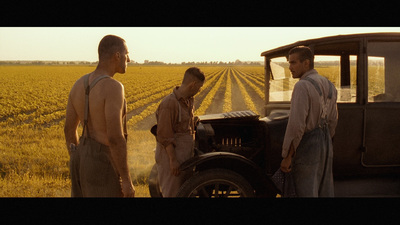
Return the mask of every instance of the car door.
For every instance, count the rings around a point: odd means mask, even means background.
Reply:
[[[396,167],[400,166],[400,40],[388,40],[380,39],[378,40],[369,40],[367,43],[368,67],[368,101],[366,105],[365,112],[366,119],[365,124],[365,148],[362,154],[361,162],[364,167]]]

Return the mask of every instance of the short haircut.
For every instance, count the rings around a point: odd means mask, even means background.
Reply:
[[[289,51],[289,55],[296,53],[298,53],[300,62],[302,62],[307,59],[310,60],[310,68],[313,69],[314,67],[314,55],[309,47],[305,46],[296,46]]]
[[[205,76],[204,74],[199,68],[195,67],[191,67],[185,71],[184,77],[182,83],[186,83],[193,80],[192,78],[195,78],[200,81],[204,82],[205,78]]]
[[[120,37],[113,35],[105,35],[107,36],[103,37],[99,44],[98,49],[99,60],[105,59],[109,59],[113,54],[117,52],[121,52],[125,47],[125,40]]]

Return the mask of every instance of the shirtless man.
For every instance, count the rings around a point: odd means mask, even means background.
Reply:
[[[134,197],[135,190],[131,180],[127,162],[127,151],[126,126],[124,119],[126,115],[126,105],[123,85],[112,77],[117,73],[125,73],[129,60],[127,45],[122,38],[112,35],[107,35],[101,41],[98,48],[99,60],[98,66],[93,72],[86,75],[77,80],[70,92],[67,107],[64,131],[67,146],[70,157],[70,165],[72,189],[71,197]],[[77,129],[80,122],[85,126],[79,139]],[[94,87],[88,90],[85,88],[89,85]]]

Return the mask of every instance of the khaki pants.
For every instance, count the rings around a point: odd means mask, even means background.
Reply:
[[[111,158],[109,147],[101,144],[92,139],[88,138],[84,141],[82,137],[76,151],[71,152],[70,165],[71,181],[72,185],[71,192],[71,197],[121,197],[123,196],[120,177],[114,168]]]
[[[158,179],[161,190],[163,197],[175,197],[178,191],[184,180],[185,173],[181,172],[179,176],[176,176],[171,173],[169,157],[165,149],[158,141],[155,154],[155,158],[158,171]],[[194,152],[193,148],[194,146],[193,135],[187,134],[175,134],[176,142],[175,152],[177,160],[180,164],[190,158],[194,156]]]

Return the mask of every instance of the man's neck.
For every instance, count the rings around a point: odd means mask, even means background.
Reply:
[[[103,75],[107,75],[111,77],[113,77],[114,76],[116,72],[112,69],[111,69],[112,67],[108,65],[102,64],[98,64],[98,65],[93,73],[93,76]]]
[[[187,91],[187,87],[182,85],[175,91],[179,92],[179,95],[185,100],[186,100],[191,96],[188,96]]]
[[[316,70],[313,69],[310,69],[304,73],[300,78],[301,79],[303,79]]]

